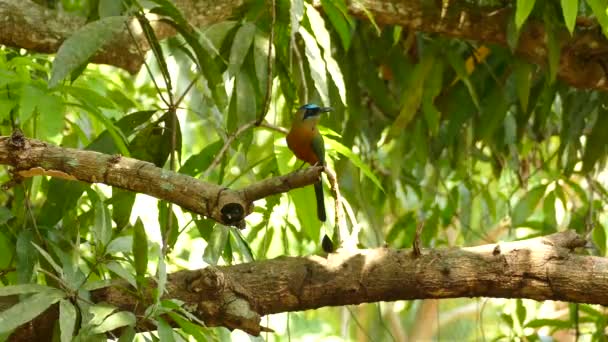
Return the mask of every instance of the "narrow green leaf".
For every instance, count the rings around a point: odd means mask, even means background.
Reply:
[[[338,90],[342,103],[346,104],[346,88],[343,75],[337,62],[332,55],[332,51],[331,40],[329,32],[326,28],[324,20],[314,7],[306,3],[306,14],[318,45],[323,49],[323,58],[326,64],[327,71],[331,77],[331,79]]]
[[[560,0],[563,14],[565,23],[567,28],[572,36],[576,22],[576,18],[578,13],[578,0]]]
[[[572,327],[572,323],[571,322],[566,320],[548,319],[536,319],[529,321],[525,326],[525,327],[534,328],[538,328],[546,326],[553,327],[561,329],[568,329]]]
[[[335,140],[325,137],[324,139],[325,143],[329,145],[330,149],[334,150],[344,156],[348,159],[358,168],[362,171],[364,175],[370,179],[383,193],[384,190],[380,181],[372,171],[370,167],[365,163],[350,149],[345,146],[339,142]]]
[[[213,160],[215,156],[223,146],[224,142],[221,140],[219,140],[210,144],[209,144],[198,153],[191,156],[183,165],[179,170],[179,173],[188,174],[186,175],[195,176],[206,170]]]
[[[458,80],[461,80],[465,85],[474,104],[477,109],[480,109],[479,98],[476,91],[474,86],[470,79],[466,68],[465,61],[452,49],[448,49],[446,52],[447,59],[449,63],[452,67],[458,76]]]
[[[65,297],[66,295],[63,291],[57,290],[49,290],[35,294],[23,300],[6,310],[0,313],[0,333],[11,331],[21,325],[30,321],[46,310],[49,307]]]
[[[143,224],[139,216],[133,228],[133,248],[132,252],[134,257],[134,263],[136,274],[136,279],[139,286],[143,285],[144,280],[146,275],[148,263],[148,244],[146,232]]]
[[[5,296],[10,296],[14,295],[31,293],[36,292],[42,292],[55,290],[55,288],[43,285],[37,284],[21,284],[17,285],[11,285],[0,287],[0,297]]]
[[[583,157],[583,166],[582,171],[586,173],[590,172],[600,158],[605,157],[608,149],[608,131],[608,111],[604,110],[598,110],[597,119],[591,131],[587,137]]]
[[[205,328],[190,321],[184,318],[180,315],[174,312],[168,312],[168,314],[174,322],[176,322],[183,331],[187,333],[193,337],[198,342],[204,342],[209,341],[213,339],[210,335],[205,332]]]
[[[133,275],[132,271],[129,271],[124,268],[121,264],[115,261],[111,261],[106,264],[106,266],[109,270],[117,275],[122,279],[127,281],[131,286],[136,287],[137,287],[137,283],[135,278]]]
[[[102,199],[97,195],[95,191],[91,189],[87,189],[87,193],[94,203],[94,227],[93,232],[96,240],[100,247],[105,248],[110,241],[112,237],[112,223],[111,216],[109,210]]]
[[[61,299],[59,306],[59,321],[61,336],[61,342],[68,342],[72,341],[72,338],[76,321],[76,310],[73,304],[69,300]]]
[[[32,244],[33,238],[33,232],[29,229],[24,229],[19,232],[16,243],[17,271],[18,279],[19,283],[27,283],[31,282],[35,264],[37,261],[37,254],[35,249]]]
[[[313,35],[307,31],[304,27],[300,27],[299,31],[298,31],[305,44],[305,54],[310,70],[310,74],[313,80],[315,88],[316,88],[321,98],[322,103],[326,106],[330,105],[329,94],[326,72],[326,64],[322,57],[321,51]]]
[[[238,29],[233,40],[229,60],[229,65],[228,70],[232,75],[236,75],[244,61],[252,44],[255,34],[256,30],[256,26],[252,23],[246,22]]]
[[[517,0],[516,3],[515,22],[517,30],[519,31],[526,20],[532,11],[534,7],[536,0]]]
[[[134,314],[130,312],[125,311],[121,311],[111,315],[104,319],[102,323],[91,329],[91,334],[99,334],[114,330],[121,327],[128,326],[134,326],[136,322],[136,318]]]
[[[173,329],[166,321],[161,318],[158,318],[157,328],[158,330],[159,340],[165,342],[171,342],[175,341],[175,339],[173,335]]]
[[[526,318],[527,311],[524,305],[523,306],[523,302],[521,299],[517,299],[516,302],[516,312],[519,323],[523,326]]]
[[[594,15],[601,27],[603,32],[604,36],[608,37],[608,14],[606,10],[607,5],[605,0],[586,0],[586,2],[591,8]]]
[[[533,212],[545,193],[546,185],[539,185],[526,193],[519,201],[516,205],[513,210],[512,217],[512,223],[513,227],[517,227],[525,221]]]
[[[556,19],[547,12],[545,12],[544,19],[545,27],[547,27],[546,33],[547,37],[548,62],[549,68],[549,82],[551,83],[555,82],[556,76],[559,68],[559,64],[561,53],[561,48],[560,43],[557,32],[556,26],[554,22]]]
[[[32,244],[38,251],[49,263],[53,268],[57,274],[57,275],[61,275],[63,274],[62,269],[55,261],[50,255],[49,253],[40,247],[32,241]]]
[[[203,254],[203,260],[207,263],[211,265],[216,265],[222,253],[226,246],[228,240],[228,236],[229,230],[227,226],[217,225],[211,233],[211,235]]]
[[[256,107],[255,91],[252,83],[247,73],[242,70],[240,71],[235,81],[236,89],[236,107],[239,122],[248,122],[254,119],[257,112]]]
[[[350,17],[344,0],[330,1],[326,0],[322,0],[321,4],[325,13],[329,19],[340,38],[343,47],[345,51],[348,51],[352,40],[354,25],[354,21]]]
[[[49,85],[50,87],[54,87],[65,78],[74,70],[89,59],[101,48],[112,39],[114,35],[124,29],[124,24],[128,18],[124,16],[114,16],[103,18],[85,25],[63,42],[58,51],[53,63]]]
[[[597,246],[598,250],[600,256],[605,256],[606,254],[606,249],[607,239],[605,227],[601,224],[599,223],[595,223],[595,226],[592,233],[593,243]]]
[[[517,60],[514,64],[514,74],[515,86],[518,98],[523,111],[527,113],[531,86],[532,82],[532,68],[531,64],[521,60]]]

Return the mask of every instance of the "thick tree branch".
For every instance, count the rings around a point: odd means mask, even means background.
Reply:
[[[475,7],[468,3],[451,1],[448,8],[428,7],[418,0],[359,0],[348,2],[349,13],[363,20],[368,20],[367,10],[379,25],[399,25],[411,30],[440,34],[456,38],[477,41],[481,43],[507,46],[507,27],[512,15],[510,7],[501,8]],[[37,52],[55,53],[63,41],[84,24],[84,20],[76,16],[48,9],[26,0],[0,0],[0,44],[22,48]],[[595,22],[579,18],[577,29],[572,38],[565,29],[556,33],[561,49],[558,77],[575,87],[608,90],[604,66],[608,64],[608,42]],[[210,0],[173,0],[194,27],[199,27],[235,17],[248,4],[247,0],[214,1]],[[94,58],[93,62],[114,65],[134,73],[138,71],[143,62],[126,30]],[[543,66],[547,64],[546,34],[544,24],[531,20],[523,26],[516,52],[533,63]],[[162,39],[175,34],[173,30],[152,19],[157,38]],[[149,48],[142,35],[138,34],[136,38],[145,52]]]
[[[239,190],[228,189],[215,184],[206,183],[186,175],[159,168],[150,163],[117,155],[109,155],[98,152],[58,147],[41,141],[25,138],[18,132],[9,137],[0,137],[0,163],[13,166],[12,174],[16,179],[42,175],[93,183],[101,183],[140,193],[144,193],[176,204],[186,209],[213,219],[223,224],[244,227],[244,218],[253,210],[253,201],[275,194],[286,192],[294,188],[310,185],[317,181],[322,170],[320,167],[310,168],[287,175],[264,180]]]
[[[608,305],[608,259],[575,254],[573,249],[585,246],[585,241],[571,230],[551,235],[527,240],[462,248],[423,250],[421,256],[416,256],[409,250],[397,250],[386,248],[359,250],[341,250],[325,258],[317,256],[301,257],[285,257],[231,266],[209,267],[201,270],[177,272],[169,276],[166,296],[184,301],[191,312],[211,326],[220,325],[257,335],[264,329],[260,325],[260,317],[268,314],[312,309],[327,306],[349,305],[370,302],[436,298],[473,297],[526,298],[537,300],[562,300],[572,302]],[[129,311],[142,313],[146,306],[119,286],[95,290],[91,298],[96,302],[102,301]],[[39,318],[22,328],[27,332],[27,326],[37,326]],[[144,330],[147,322],[139,322],[139,327]]]

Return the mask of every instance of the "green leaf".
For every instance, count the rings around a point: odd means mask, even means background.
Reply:
[[[585,173],[592,171],[597,162],[600,158],[605,157],[608,149],[608,131],[608,111],[599,109],[596,121],[586,141],[583,157],[583,166],[582,171]]]
[[[42,90],[38,87],[33,84],[28,84],[23,87],[20,98],[19,107],[19,119],[21,123],[24,123],[32,117],[36,108],[40,108],[39,101],[46,96],[46,92]]]
[[[517,0],[516,3],[515,22],[517,30],[519,31],[526,20],[532,11],[535,4],[535,0]]]
[[[179,174],[180,173],[186,174],[191,176],[195,176],[201,173],[207,169],[213,160],[215,156],[223,146],[224,142],[222,140],[218,140],[206,146],[198,153],[191,156],[183,165],[179,170]]]
[[[101,18],[114,16],[118,16],[122,14],[123,6],[123,2],[114,0],[99,0],[98,9],[98,13]]]
[[[52,305],[66,297],[66,295],[63,291],[57,290],[49,290],[37,293],[19,302],[8,309],[0,313],[0,333],[11,331],[21,325],[30,321],[39,315]]]
[[[129,221],[134,203],[136,194],[133,192],[121,189],[114,187],[112,190],[112,197],[106,201],[106,205],[112,205],[112,219],[116,224],[116,228],[118,232],[125,227],[129,222]]]
[[[61,299],[59,306],[59,321],[61,336],[61,342],[71,342],[77,317],[76,314],[76,310],[73,304],[69,300]]]
[[[572,327],[572,323],[571,322],[566,320],[548,319],[536,319],[529,321],[525,326],[525,327],[530,328],[538,328],[546,326],[555,327],[561,329],[568,329]]]
[[[107,245],[106,252],[107,254],[120,253],[127,253],[132,251],[133,247],[133,236],[121,236],[114,239]]]
[[[578,0],[560,0],[565,23],[567,28],[572,36],[576,22],[576,18],[578,13]]]
[[[38,121],[39,135],[42,139],[56,143],[59,143],[62,137],[62,133],[64,126],[64,108],[63,101],[59,96],[52,94],[47,94],[41,98],[39,102],[39,119]]]
[[[520,324],[523,326],[526,318],[526,309],[524,305],[523,306],[523,302],[521,299],[517,299],[516,302],[516,310],[517,318]]]
[[[17,285],[11,285],[0,287],[0,297],[7,296],[37,292],[53,291],[55,288],[43,285],[37,284],[21,284]]]
[[[180,315],[174,312],[168,312],[168,314],[174,322],[176,322],[183,331],[192,336],[196,341],[200,342],[204,342],[208,341],[213,340],[212,336],[205,333],[205,328],[201,326],[191,322],[187,320]]]
[[[161,318],[158,318],[157,324],[159,340],[165,342],[165,341],[170,342],[175,341],[175,339],[173,335],[173,329],[166,321]]]
[[[63,274],[62,269],[55,261],[50,255],[49,253],[37,245],[33,242],[31,243],[45,259],[53,268],[57,274],[57,275],[61,275]]]
[[[331,1],[327,0],[322,0],[321,3],[324,13],[326,14],[340,38],[343,47],[345,51],[348,51],[352,40],[353,31],[355,25],[353,19],[349,16],[347,7],[344,0]]]
[[[469,77],[465,62],[461,56],[456,53],[453,49],[448,49],[446,52],[446,56],[449,63],[453,69],[456,73],[458,77],[457,79],[462,81],[465,85],[474,104],[477,109],[480,109],[479,98],[476,91],[474,86]]]
[[[226,246],[228,240],[229,234],[228,236],[229,231],[228,227],[218,225],[214,227],[209,240],[208,244],[205,249],[203,255],[203,260],[207,263],[211,265],[216,265]]]
[[[305,54],[310,70],[310,75],[313,79],[314,85],[321,98],[321,102],[326,106],[330,105],[329,93],[326,72],[326,64],[322,57],[321,51],[313,35],[307,31],[304,27],[300,27],[299,31],[298,31],[305,44]]]
[[[330,32],[325,28],[325,23],[321,16],[313,6],[306,4],[306,14],[318,45],[323,49],[323,58],[326,64],[327,71],[331,77],[331,79],[336,87],[340,96],[342,103],[346,103],[346,88],[343,75],[337,62],[332,55],[332,50]]]
[[[344,156],[348,159],[358,168],[362,171],[364,175],[368,177],[380,190],[384,192],[384,190],[380,181],[372,171],[370,167],[365,163],[350,149],[343,145],[339,142],[335,140],[325,137],[324,141],[329,145],[330,149],[334,150]],[[323,129],[320,130],[323,132]]]
[[[544,19],[545,27],[547,27],[546,34],[547,42],[549,73],[549,82],[551,83],[555,82],[556,77],[559,67],[560,58],[561,54],[561,48],[559,38],[557,34],[557,25],[554,24],[555,19],[549,12],[545,12]]]
[[[122,279],[126,280],[131,286],[136,287],[137,287],[137,283],[136,280],[131,271],[126,270],[121,264],[115,261],[111,261],[106,264],[107,268],[111,271],[117,275]]]
[[[532,65],[522,60],[518,60],[514,64],[514,74],[515,86],[518,98],[523,111],[527,112],[528,108],[529,98],[532,80]]]
[[[36,249],[32,246],[33,234],[30,229],[22,229],[17,236],[16,249],[17,263],[16,261],[18,279],[19,283],[27,283],[31,282],[34,268],[37,258]]]
[[[606,9],[607,5],[605,0],[586,0],[587,4],[590,6],[595,17],[602,29],[604,36],[608,37],[608,13],[606,13]]]
[[[136,273],[136,280],[139,288],[144,285],[145,277],[147,272],[148,260],[148,244],[146,232],[143,224],[139,216],[133,228],[133,247],[132,251],[134,258],[134,265]]]
[[[236,75],[241,67],[248,53],[253,41],[255,34],[256,30],[256,26],[252,23],[246,22],[238,29],[233,40],[229,60],[229,65],[228,70],[232,75]]]
[[[513,210],[512,217],[512,223],[513,227],[517,227],[525,221],[534,211],[536,207],[544,195],[545,191],[547,185],[539,185],[526,193],[519,201],[516,205]]]
[[[100,248],[105,248],[110,241],[112,237],[112,222],[110,213],[108,208],[105,204],[103,200],[99,197],[95,191],[91,189],[87,189],[88,194],[94,204],[94,226],[93,233],[97,243],[98,243]]]
[[[128,17],[122,16],[113,16],[104,18],[87,24],[74,33],[67,39],[61,45],[53,62],[49,86],[54,87],[65,78],[74,70],[87,61],[91,57],[101,48],[112,39],[114,35],[124,29],[124,24]]]
[[[98,325],[91,329],[91,333],[95,334],[99,334],[114,330],[121,327],[128,326],[134,326],[136,322],[136,318],[134,314],[130,312],[124,311],[120,311],[109,316],[103,320],[101,324]]]
[[[593,230],[592,235],[593,242],[597,247],[599,251],[599,255],[601,256],[605,256],[606,254],[606,244],[607,238],[605,228],[602,224],[598,223],[595,223],[595,226]]]
[[[255,91],[249,77],[246,72],[240,71],[235,81],[235,86],[236,96],[236,108],[238,115],[238,122],[248,122],[256,118],[256,100]]]

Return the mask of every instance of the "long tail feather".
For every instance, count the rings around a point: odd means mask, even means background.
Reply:
[[[318,219],[323,222],[327,221],[326,220],[326,214],[324,202],[323,190],[323,186],[321,181],[320,181],[314,184],[314,186],[316,199]]]

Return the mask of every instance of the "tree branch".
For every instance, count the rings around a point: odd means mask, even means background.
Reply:
[[[585,246],[586,241],[571,230],[547,236],[520,241],[463,248],[435,249],[423,249],[420,256],[413,256],[410,250],[397,250],[386,248],[355,250],[340,250],[325,258],[317,256],[299,257],[283,257],[231,266],[209,267],[204,269],[179,271],[169,276],[166,297],[184,301],[193,314],[205,321],[207,326],[223,326],[257,335],[265,329],[260,326],[261,316],[274,313],[306,310],[327,306],[339,306],[381,301],[467,297],[527,298],[537,300],[562,300],[572,302],[608,305],[608,258],[573,254],[574,249]],[[124,291],[124,285],[104,288],[92,292],[93,302],[105,302],[131,312],[143,312],[149,303],[142,303]],[[19,329],[26,331],[29,325],[38,326],[37,319]],[[145,322],[139,322],[139,329],[145,329]]]
[[[98,152],[58,147],[41,141],[25,138],[19,131],[8,137],[0,137],[0,164],[12,165],[14,178],[11,182],[24,178],[42,175],[92,183],[102,183],[135,192],[147,194],[173,203],[193,212],[206,216],[223,224],[244,227],[244,219],[253,209],[253,201],[275,194],[286,192],[294,188],[310,185],[317,181],[323,168],[310,168],[283,176],[267,179],[239,190],[228,189],[215,184],[202,182],[192,177],[156,167],[151,163],[116,155],[109,155]]]
[[[476,7],[460,2],[450,2],[446,10],[424,7],[420,0],[356,0],[347,3],[350,14],[363,20],[369,20],[368,12],[379,25],[399,25],[410,30],[439,34],[455,38],[471,40],[486,44],[498,44],[507,47],[507,30],[512,8]],[[57,11],[47,9],[28,0],[0,0],[0,44],[46,53],[54,53],[65,39],[85,24],[84,18]],[[602,34],[597,23],[582,17],[577,20],[577,29],[572,36],[564,29],[556,33],[561,49],[558,77],[573,87],[608,90],[604,66],[608,64],[608,41]],[[193,26],[200,27],[235,17],[247,4],[247,0],[230,0],[218,2],[211,0],[174,0],[175,5],[179,8]],[[126,29],[102,51],[93,58],[93,62],[114,65],[135,74],[139,70],[143,61]],[[544,67],[547,63],[546,34],[544,24],[530,19],[522,28],[517,49],[517,53],[531,62]],[[174,30],[157,21],[151,20],[158,38],[162,39],[175,35]],[[141,33],[135,37],[145,53],[150,48]]]

